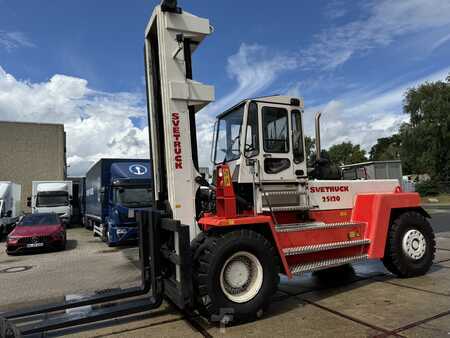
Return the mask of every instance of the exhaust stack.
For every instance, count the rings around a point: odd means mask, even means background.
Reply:
[[[317,112],[315,116],[315,138],[316,156],[316,160],[320,160],[321,156],[321,150],[320,131],[320,124],[321,112]]]

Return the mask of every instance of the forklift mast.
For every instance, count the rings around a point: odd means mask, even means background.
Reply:
[[[154,196],[157,208],[166,212],[171,218],[176,219],[190,227],[190,239],[194,238],[200,231],[196,225],[195,197],[198,186],[195,179],[201,176],[199,172],[196,135],[196,127],[195,116],[198,111],[214,100],[214,87],[197,82],[192,79],[192,54],[203,40],[213,31],[208,19],[198,17],[184,11],[177,7],[176,2],[166,2],[160,6],[156,6],[145,31],[145,59],[151,153],[154,171]]]

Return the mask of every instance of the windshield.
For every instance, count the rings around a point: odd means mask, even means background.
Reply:
[[[151,206],[152,198],[151,189],[149,188],[138,187],[134,188],[129,187],[125,188],[116,188],[114,192],[115,202],[119,204],[123,205],[127,207],[147,207]]]
[[[20,226],[30,226],[49,225],[59,225],[60,223],[58,216],[55,214],[33,214],[25,216],[24,216],[17,225]]]
[[[36,206],[39,207],[49,207],[64,206],[68,206],[69,204],[69,199],[68,192],[63,191],[57,192],[59,191],[54,191],[52,192],[42,192],[38,193],[37,197]]]
[[[216,135],[214,163],[218,164],[238,159],[240,156],[240,138],[245,104],[242,104],[225,115],[219,118],[218,121]]]

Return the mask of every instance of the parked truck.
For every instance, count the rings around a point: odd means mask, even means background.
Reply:
[[[136,208],[150,207],[152,196],[150,186],[150,173],[149,160],[141,159],[136,160],[130,159],[101,159],[90,168],[86,175],[86,209],[84,217],[84,224],[89,228],[93,230],[94,236],[99,236],[110,246],[137,240],[137,226],[134,212]]]
[[[32,196],[28,198],[28,206],[32,208],[32,213],[45,213],[54,212],[60,217],[64,224],[69,225],[72,215],[72,202],[73,192],[72,181],[32,181]]]
[[[7,235],[14,225],[21,213],[21,185],[10,181],[0,181],[0,239],[5,235]]]

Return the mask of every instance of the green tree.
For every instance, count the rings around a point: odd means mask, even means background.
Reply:
[[[305,136],[305,145],[306,157],[308,164],[312,164],[314,162],[315,158],[315,139],[311,137],[307,136]]]
[[[395,160],[400,159],[401,145],[401,138],[399,134],[391,135],[393,136],[378,139],[376,144],[372,147],[369,153],[369,158],[374,161]]]
[[[433,178],[439,180],[446,180],[450,179],[450,75],[445,81],[427,82],[415,88],[411,88],[406,92],[403,109],[405,113],[410,115],[410,122],[402,125],[400,129],[401,145],[401,156],[405,172],[416,173],[427,173]]]
[[[328,153],[330,160],[337,165],[352,164],[367,161],[366,155],[366,151],[359,146],[361,145],[354,145],[350,142],[342,142],[344,143],[334,145],[329,148]]]

